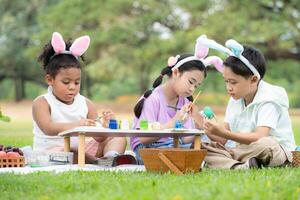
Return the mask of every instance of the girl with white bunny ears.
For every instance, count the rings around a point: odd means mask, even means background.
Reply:
[[[292,161],[291,151],[295,150],[296,147],[291,122],[288,110],[289,106],[289,102],[287,94],[284,88],[270,84],[262,80],[265,74],[266,68],[265,58],[261,52],[253,47],[243,46],[236,41],[231,39],[226,42],[225,47],[212,40],[200,40],[201,44],[225,53],[230,56],[224,62],[222,73],[226,84],[226,88],[228,93],[231,97],[228,103],[223,124],[207,119],[203,119],[203,127],[206,134],[215,141],[208,144],[205,143],[201,146],[209,151],[205,159],[208,167],[213,168],[243,169],[258,168],[265,166],[272,167],[285,165]],[[223,147],[227,140],[235,141],[238,145]]]
[[[196,89],[202,82],[206,76],[206,66],[213,64],[219,69],[222,65],[222,60],[217,57],[206,57],[208,53],[208,48],[197,41],[195,45],[195,52],[192,54],[187,54],[170,57],[166,67],[162,69],[161,73],[153,83],[153,88],[145,92],[144,94],[134,108],[135,116],[133,127],[135,129],[139,128],[140,120],[146,120],[150,123],[154,122],[158,122],[166,128],[174,127],[175,121],[178,120],[182,121],[184,115],[191,101],[193,100],[192,95]],[[173,144],[173,138],[141,138],[133,137],[131,140],[131,148],[136,154],[138,163],[141,164],[143,163],[139,155],[139,149],[144,148],[154,148],[171,147]],[[193,137],[186,137],[180,140],[180,145],[184,147],[190,147]],[[195,128],[191,117],[186,118],[183,122],[183,126],[186,128]],[[163,77],[168,76],[168,78],[163,84]],[[203,35],[202,37],[207,37]]]
[[[72,43],[64,41],[60,33],[54,32],[51,41],[47,43],[39,57],[39,61],[41,61],[46,74],[45,77],[46,81],[49,86],[46,94],[40,96],[35,99],[32,106],[34,134],[33,148],[36,150],[47,151],[63,151],[63,139],[57,136],[58,133],[79,126],[96,126],[97,110],[90,100],[79,94],[81,79],[81,66],[79,59],[88,48],[90,41],[89,36],[83,36],[78,38]],[[96,157],[116,155],[124,152],[126,145],[126,138],[112,138],[101,137],[91,139],[86,145],[87,162],[96,161]],[[113,116],[112,112],[108,112],[104,118],[107,122]],[[72,151],[77,152],[77,145],[71,147]],[[71,138],[73,144],[77,144],[77,138]]]

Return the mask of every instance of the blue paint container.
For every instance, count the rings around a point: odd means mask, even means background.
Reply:
[[[176,120],[175,123],[175,124],[174,128],[177,129],[183,128],[183,125],[181,121],[180,120]]]
[[[118,125],[117,120],[113,119],[112,118],[109,122],[109,128],[112,129],[117,129],[118,127]]]

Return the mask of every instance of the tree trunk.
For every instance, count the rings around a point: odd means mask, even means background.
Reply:
[[[140,93],[142,94],[149,89],[148,87],[148,83],[149,79],[148,78],[148,74],[146,72],[145,68],[142,68],[140,74]]]
[[[25,82],[23,78],[21,77],[17,77],[14,79],[15,85],[15,101],[18,102],[25,98]]]
[[[92,82],[90,77],[87,73],[86,75],[86,83],[85,81],[86,87],[85,86],[86,92],[86,94],[88,98],[92,98],[91,88],[92,86]]]

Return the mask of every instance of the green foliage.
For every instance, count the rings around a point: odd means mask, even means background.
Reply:
[[[44,44],[50,40],[51,34],[55,31],[61,32],[65,39],[74,38],[87,33],[91,38],[91,44],[86,56],[83,84],[83,93],[91,95],[91,99],[106,99],[130,93],[141,93],[151,86],[152,82],[166,64],[167,58],[172,55],[189,52],[193,52],[195,39],[203,33],[221,43],[230,38],[234,38],[243,43],[253,45],[262,50],[268,61],[269,69],[265,79],[285,87],[292,98],[291,106],[299,106],[299,94],[296,84],[299,73],[300,47],[299,13],[300,5],[296,0],[279,2],[268,0],[253,1],[249,0],[241,1],[211,1],[197,0],[190,1],[176,0],[172,1],[120,0],[108,1],[91,0],[87,2],[83,0],[40,1],[32,0],[24,2],[19,0],[13,2],[6,0],[0,0],[1,5],[0,16],[0,88],[4,80],[10,79],[15,86],[13,95],[20,95],[20,85],[24,86],[24,97],[31,98],[36,92],[30,92],[34,87],[28,86],[27,82],[44,87],[42,68],[36,59]],[[225,94],[222,76],[211,69],[204,85],[203,91]],[[8,88],[3,92],[9,96],[0,98],[12,98]],[[215,54],[226,58],[218,52],[211,51],[211,55]],[[90,80],[89,84],[84,81]]]
[[[2,113],[1,108],[0,110],[0,121],[6,122],[10,122],[11,118],[10,120],[10,117],[7,116]]]

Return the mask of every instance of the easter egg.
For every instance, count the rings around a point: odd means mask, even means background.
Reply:
[[[7,157],[11,158],[15,158],[20,157],[20,154],[16,152],[7,152]]]
[[[0,151],[0,158],[4,158],[7,157],[7,153],[4,151]]]
[[[214,117],[214,113],[212,109],[210,107],[206,106],[205,108],[204,106],[203,113],[205,116],[206,117],[209,119],[212,119]]]

